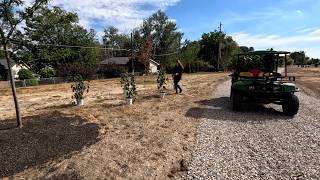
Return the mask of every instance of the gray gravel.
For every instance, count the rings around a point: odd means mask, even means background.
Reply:
[[[282,114],[281,106],[277,105],[269,105],[261,106],[252,104],[247,106],[240,112],[232,112],[229,104],[230,82],[225,82],[217,88],[208,104],[191,109],[187,112],[187,116],[201,118],[201,124],[198,130],[197,135],[196,146],[194,150],[192,159],[189,165],[189,170],[186,179],[320,179],[320,111],[319,113],[320,100],[309,96],[303,93],[297,93],[300,100],[300,107],[299,114],[294,117],[287,117]]]

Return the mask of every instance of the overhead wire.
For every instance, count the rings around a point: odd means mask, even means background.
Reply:
[[[27,44],[34,46],[43,46],[67,48],[74,48],[91,49],[99,49],[103,50],[120,51],[125,51],[130,52],[131,50],[132,49],[115,48],[110,48],[94,46],[84,46],[70,45],[58,44],[54,44],[38,43],[40,44],[30,43],[30,42]],[[178,52],[180,51],[176,51],[174,52],[163,54],[153,55],[156,57],[158,57],[169,56],[180,53]],[[22,41],[11,39],[11,41],[21,43],[21,42],[25,42],[27,41]],[[139,52],[139,50],[134,50],[134,52]]]

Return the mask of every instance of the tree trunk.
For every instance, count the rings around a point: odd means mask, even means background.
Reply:
[[[22,119],[21,119],[19,103],[17,98],[16,89],[11,67],[12,67],[11,63],[10,56],[7,49],[7,45],[4,45],[5,56],[7,61],[8,68],[10,81],[11,83],[11,87],[14,100],[16,113],[17,127],[21,128],[22,126]]]

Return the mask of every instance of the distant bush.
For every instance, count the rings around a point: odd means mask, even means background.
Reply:
[[[121,75],[122,74],[128,72],[128,68],[124,67],[126,66],[121,66],[114,64],[110,64],[112,63],[101,66],[99,70],[99,74],[101,74],[105,77],[110,78],[120,77]]]
[[[56,71],[51,67],[47,66],[43,68],[42,68],[39,73],[41,77],[46,78],[54,77],[56,75]]]
[[[33,79],[34,77],[32,71],[31,71],[28,69],[21,69],[18,73],[19,78],[20,80],[29,79]]]
[[[35,86],[39,85],[39,83],[37,79],[26,79],[25,82],[26,86]]]
[[[63,77],[73,77],[80,76],[85,80],[90,78],[90,76],[94,75],[97,71],[97,67],[89,65],[78,63],[73,63],[71,64],[62,64],[57,70],[57,75]]]

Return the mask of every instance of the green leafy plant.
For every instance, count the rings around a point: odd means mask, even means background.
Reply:
[[[158,73],[157,84],[159,85],[157,86],[159,91],[161,92],[159,93],[164,93],[166,89],[166,83],[167,81],[166,76],[166,72],[162,69],[160,69]]]
[[[37,79],[26,79],[25,81],[25,85],[28,86],[35,86],[39,85],[39,83]]]
[[[56,71],[51,67],[47,66],[43,68],[42,68],[39,73],[41,77],[45,78],[49,78],[54,76],[56,75]]]
[[[34,77],[33,72],[28,69],[21,69],[18,73],[19,78],[20,80],[29,79],[33,79]]]
[[[84,99],[84,95],[85,91],[87,94],[89,91],[89,87],[90,89],[89,83],[85,81],[84,80],[81,76],[78,76],[75,78],[76,82],[72,85],[71,86],[72,92],[74,93],[72,97],[72,98],[77,100]]]
[[[128,73],[124,73],[123,75],[122,73],[120,80],[121,86],[123,90],[126,97],[127,98],[132,98],[134,102],[136,99],[137,94],[136,90],[136,86],[135,77],[134,75],[129,75]]]

